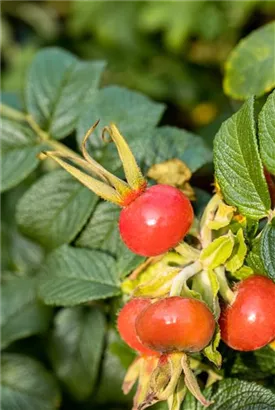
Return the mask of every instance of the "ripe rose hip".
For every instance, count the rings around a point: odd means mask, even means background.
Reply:
[[[175,296],[162,299],[150,305],[141,312],[136,321],[136,332],[141,342],[149,348],[164,353],[176,351],[197,352],[207,346],[212,338],[215,328],[215,323],[214,316],[204,302],[194,299]]]
[[[193,221],[193,210],[190,202],[186,196],[179,190],[171,186],[158,184],[149,188],[121,211],[119,222],[119,228],[122,239],[130,250],[137,254],[145,256],[154,256],[162,254],[178,244],[181,239],[186,235]]]
[[[143,310],[151,304],[150,299],[140,298],[135,298],[126,303],[119,313],[117,324],[118,330],[122,339],[132,348],[142,354],[147,356],[152,355],[156,355],[158,353],[149,349],[141,343],[138,339],[136,334],[135,323],[137,317],[141,312]]]
[[[235,299],[231,305],[227,305],[222,311],[219,321],[222,339],[227,345],[233,349],[243,351],[252,351],[260,348],[271,342],[275,337],[275,284],[269,279],[263,276],[257,275],[253,275],[238,283],[236,287]]]

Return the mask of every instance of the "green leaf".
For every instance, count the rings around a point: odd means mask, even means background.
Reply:
[[[233,273],[235,272],[242,267],[246,255],[247,249],[245,242],[243,230],[240,228],[237,233],[235,237],[235,242],[232,254],[231,256],[225,264],[226,269],[231,272]]]
[[[275,77],[274,64],[275,52],[274,47],[275,21],[256,30],[240,41],[230,54],[225,66],[224,90],[226,94],[236,99],[245,99],[254,95],[260,96],[270,91],[275,85]],[[260,75],[255,74],[260,72]]]
[[[118,248],[119,248],[121,239],[120,239],[118,227],[118,220],[121,209],[117,205],[111,204],[107,202],[100,202],[96,208],[83,232],[81,234],[79,238],[76,242],[77,246],[84,247],[106,251],[114,255],[116,255]]]
[[[149,167],[154,164],[160,163],[170,159],[177,158],[184,162],[193,173],[204,165],[212,162],[212,153],[202,138],[185,130],[174,127],[164,126],[166,127],[160,127],[152,131],[149,135],[146,133],[131,141],[131,147],[139,163]]]
[[[226,379],[214,384],[203,392],[207,400],[208,399],[214,400],[214,404],[211,405],[211,410],[274,410],[275,402],[275,395],[269,390],[255,383],[251,383],[236,379]],[[182,410],[203,410],[206,408],[198,402],[191,394],[188,394],[183,405]]]
[[[22,181],[38,166],[39,162],[38,158],[35,156],[41,151],[42,146],[36,136],[30,128],[20,123],[4,118],[2,118],[1,131],[1,143],[2,147],[1,155],[2,167],[1,186],[1,190],[4,191],[13,187]]]
[[[275,112],[275,91],[268,97],[268,98],[263,108],[260,113],[259,118],[259,135],[260,151],[263,162],[270,173],[275,174]]]
[[[26,192],[18,203],[17,212],[17,221],[21,230],[24,234],[40,243],[44,246],[51,249],[72,241],[86,222],[96,203],[97,197],[89,190],[73,178],[63,170],[57,170],[47,174],[40,179]]]
[[[254,115],[254,99],[252,98],[245,103],[237,113],[223,123],[214,140],[214,155],[215,175],[220,186],[224,197],[227,203],[237,207],[242,214],[253,219],[259,219],[265,217],[270,207],[270,198],[267,185],[264,176],[257,145]]]
[[[41,281],[39,289],[41,297],[46,304],[54,305],[71,306],[90,301],[114,296],[119,293],[119,284],[114,269],[114,260],[111,256],[98,251],[74,248],[66,245],[64,245],[51,253],[47,259],[43,271],[44,275],[41,277]]]
[[[260,251],[261,257],[265,270],[267,273],[268,277],[274,281],[275,281],[275,218],[273,218],[273,220],[265,226],[261,236],[260,247]]]
[[[19,230],[10,222],[2,221],[1,229],[2,233],[2,256],[5,262],[2,266],[13,271],[15,271],[21,274],[23,273],[30,274],[38,268],[43,260],[45,251],[41,246],[20,234]],[[7,205],[5,203],[5,208]]]
[[[235,356],[235,360],[232,367],[230,365],[230,375],[240,377],[250,380],[261,379],[273,376],[275,376],[275,351],[268,346],[262,348],[253,352],[249,352],[239,353]]]
[[[81,61],[67,51],[57,48],[49,48],[40,51],[36,54],[28,73],[25,96],[27,111],[32,115],[34,119],[44,131],[48,132],[53,138],[60,139],[71,133],[75,127],[79,116],[82,111],[84,101],[88,92],[97,89],[101,74],[106,64],[101,61],[87,62]]]
[[[130,405],[132,399],[131,394],[125,395],[122,392],[122,385],[127,369],[136,356],[131,349],[122,342],[118,335],[114,330],[110,330],[108,334],[107,345],[102,366],[101,376],[98,384],[98,388],[96,394],[96,401],[101,404],[122,403],[129,403]]]
[[[200,261],[204,267],[209,269],[213,269],[225,263],[230,256],[232,252],[234,245],[234,239],[232,235],[224,235],[217,238],[201,251],[200,257]]]
[[[105,329],[105,320],[104,316],[98,308],[94,307],[90,308],[77,307],[63,309],[59,311],[55,318],[54,329],[50,341],[50,356],[55,372],[71,393],[77,400],[84,400],[93,392],[99,369],[100,360],[103,348]]]
[[[132,271],[136,268],[143,262],[144,262],[146,258],[135,254],[128,249],[121,240],[120,243],[122,245],[118,247],[117,254],[116,271],[117,271],[120,278],[124,278]]]
[[[1,340],[2,348],[7,347],[11,342],[36,334],[45,332],[49,325],[49,321],[51,317],[51,309],[43,305],[37,298],[37,279],[25,277],[25,278],[12,279],[7,283],[2,286],[1,311]]]
[[[99,119],[101,120],[100,124],[94,132],[94,134],[89,141],[93,148],[97,147],[102,148],[101,131],[102,127],[109,125],[110,121],[115,123],[128,142],[131,142],[131,135],[148,135],[148,131],[157,125],[166,107],[162,104],[154,102],[144,95],[138,92],[131,91],[125,88],[114,86],[108,86],[95,93],[91,93],[90,97],[87,99],[86,108],[83,109],[83,114],[80,119],[77,128],[77,136],[79,144],[81,144],[84,136],[88,129]]]
[[[255,273],[264,274],[266,274],[265,268],[263,262],[261,255],[261,237],[258,237],[254,239],[252,243],[252,247],[247,256],[246,261],[246,262],[250,268],[252,268]]]
[[[76,242],[77,246],[105,251],[117,257],[116,270],[118,272],[118,276],[122,278],[126,276],[142,262],[146,259],[133,253],[125,246],[120,237],[118,226],[118,220],[121,210],[118,206],[105,202],[99,202],[87,225]]]
[[[57,384],[53,377],[40,363],[35,360],[23,355],[6,353],[2,355],[1,406],[1,410],[11,410],[15,409],[26,410],[54,410],[59,407],[61,399]]]

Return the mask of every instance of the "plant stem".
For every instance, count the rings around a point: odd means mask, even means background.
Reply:
[[[187,266],[181,270],[177,276],[173,280],[170,292],[170,296],[180,296],[182,289],[183,286],[186,281],[200,271],[201,271],[202,267],[199,261],[197,261]]]
[[[56,151],[58,151],[64,154],[64,155],[68,155],[71,157],[81,157],[77,153],[72,150],[65,145],[56,140],[50,139],[48,139],[45,143]]]
[[[32,129],[38,136],[42,142],[46,141],[48,146],[49,146],[55,150],[60,152],[66,155],[70,155],[71,157],[75,157],[75,156],[79,157],[79,155],[65,145],[56,140],[52,139],[50,135],[46,131],[42,130],[30,114],[26,114],[6,105],[1,103],[0,108],[0,113],[8,118],[13,119],[19,121],[26,121]]]
[[[42,141],[46,141],[50,139],[51,138],[49,134],[41,129],[40,127],[35,121],[31,115],[27,114],[26,116],[25,114],[25,119],[30,126],[33,130],[40,138]]]
[[[231,304],[233,303],[235,296],[234,292],[231,290],[229,286],[226,278],[225,271],[224,267],[220,266],[215,269],[214,270],[216,274],[219,284],[219,292],[226,303]]]
[[[20,121],[25,121],[26,119],[26,115],[23,113],[13,108],[1,103],[0,107],[0,111],[1,115],[3,115],[11,119],[17,120]]]

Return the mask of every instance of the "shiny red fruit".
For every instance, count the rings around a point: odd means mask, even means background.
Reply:
[[[208,345],[213,335],[215,328],[215,323],[214,316],[205,304],[197,299],[185,298],[175,296],[162,299],[152,304],[142,311],[136,321],[136,328],[137,334],[141,342],[149,348],[153,349],[162,353],[177,351],[198,352]]]
[[[138,340],[135,327],[135,322],[138,315],[147,307],[151,304],[150,299],[139,298],[135,298],[126,303],[119,313],[117,324],[118,330],[122,339],[132,348],[142,354],[147,355],[156,355],[158,352],[152,351],[145,346]]]
[[[126,207],[122,211],[120,215],[119,226],[121,236],[127,247],[135,253],[144,256],[154,256],[162,254],[177,245],[182,238],[186,235],[193,221],[193,210],[189,199],[179,190],[171,186],[158,184],[149,188]]]
[[[242,281],[237,284],[234,302],[223,309],[219,322],[221,330],[221,335],[222,339],[227,345],[233,349],[243,351],[252,351],[260,348],[272,341],[275,337],[275,285],[272,280],[260,275],[253,275]]]

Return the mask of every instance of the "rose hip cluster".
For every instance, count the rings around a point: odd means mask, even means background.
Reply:
[[[133,298],[120,311],[117,324],[120,335],[127,344],[142,355],[153,355],[174,352],[198,352],[205,348],[212,339],[216,325],[214,317],[206,304],[196,299],[175,296],[161,299],[155,302],[148,298]],[[235,297],[232,304],[223,307],[219,322],[223,341],[233,349],[243,351],[253,351],[266,345],[275,339],[275,285],[270,279],[259,275],[254,275],[237,284],[235,288]]]

